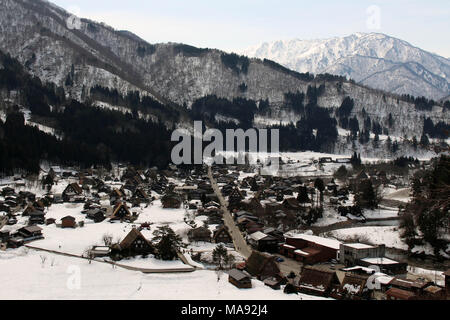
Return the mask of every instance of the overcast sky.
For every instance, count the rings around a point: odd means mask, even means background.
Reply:
[[[131,31],[151,43],[168,42],[180,42],[200,47],[218,48],[225,50],[234,50],[241,49],[267,41],[291,39],[313,39],[347,35],[357,32],[381,32],[407,41],[423,49],[450,58],[450,0],[382,0],[376,1],[354,0],[315,0],[311,1],[293,0],[164,0],[50,0],[58,5],[75,14],[100,22],[104,22],[116,29]]]

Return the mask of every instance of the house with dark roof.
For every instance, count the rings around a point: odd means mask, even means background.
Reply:
[[[297,199],[292,197],[293,198],[288,198],[284,200],[282,204],[285,210],[288,210],[297,211],[301,209],[301,207]]]
[[[284,242],[285,240],[284,233],[272,227],[266,227],[268,228],[264,228],[262,232],[266,234],[274,237],[280,242]]]
[[[228,208],[231,211],[235,209],[239,209],[241,201],[245,199],[245,197],[242,191],[237,187],[235,187],[231,192],[229,195],[228,200],[229,205]]]
[[[116,256],[123,257],[140,255],[153,254],[155,250],[153,246],[150,241],[146,239],[138,229],[133,228],[121,242],[112,246],[111,247],[111,255]]]
[[[247,236],[248,243],[255,249],[261,252],[277,253],[278,249],[278,240],[274,237],[266,234],[260,231],[257,231]]]
[[[307,294],[321,296],[326,297],[337,294],[340,287],[340,283],[335,271],[318,268],[311,266],[305,266],[302,271],[300,278],[295,286],[299,292]]]
[[[10,232],[6,230],[0,230],[0,242],[7,242],[9,240],[10,236]]]
[[[245,199],[241,201],[240,206],[241,209],[252,213],[256,215],[257,216],[263,216],[265,211],[259,200],[254,197],[253,197],[249,199]]]
[[[278,279],[283,278],[277,262],[276,261],[274,256],[256,251],[254,250],[246,262],[246,270],[253,276],[259,279],[259,280],[263,280],[270,277],[274,277]]]
[[[27,206],[22,213],[22,216],[29,216],[30,213],[35,211],[37,210],[34,206],[30,205],[27,205]]]
[[[62,218],[61,219],[61,227],[64,228],[75,228],[76,226],[76,219],[72,216],[66,216]]]
[[[165,194],[161,199],[161,202],[163,206],[163,208],[177,209],[180,208],[183,202],[183,201],[180,196],[174,193],[167,193],[169,194]]]
[[[113,211],[113,213],[111,217],[110,216],[110,220],[122,220],[129,219],[131,216],[131,214],[126,204],[127,203],[120,202],[122,203],[117,204]]]
[[[73,200],[74,197],[82,195],[83,191],[83,189],[77,184],[79,183],[70,183],[65,189],[62,194],[63,199],[67,202]]]
[[[246,272],[238,270],[239,269],[233,269],[228,272],[229,276],[228,281],[232,284],[238,288],[242,289],[247,288],[252,288],[252,285],[251,278]]]
[[[204,227],[197,227],[199,228],[192,229],[188,231],[188,238],[190,242],[196,241],[211,242],[211,232],[208,228]]]
[[[102,210],[98,208],[95,208],[91,209],[86,212],[86,216],[87,218],[92,220],[96,223],[99,223],[105,220],[105,212]]]
[[[417,300],[417,297],[415,293],[410,291],[405,290],[393,287],[386,291],[386,299],[389,300]]]
[[[113,205],[117,202],[123,200],[125,200],[125,197],[123,193],[119,189],[115,188],[115,190],[114,188],[110,194],[110,201],[111,205]]]
[[[267,286],[275,290],[280,290],[281,286],[281,285],[285,283],[286,282],[279,279],[272,277],[264,279],[263,283]]]
[[[346,273],[340,288],[339,293],[343,299],[356,300],[368,299],[370,296],[370,291],[367,286],[367,282],[370,275],[364,274]]]
[[[286,243],[280,247],[280,253],[286,256],[306,264],[313,264],[330,261],[337,258],[337,254],[339,250],[340,242],[336,240],[312,235],[301,234],[290,236],[286,234]]]
[[[393,280],[388,283],[392,290],[392,288],[400,289],[406,291],[412,292],[415,296],[419,296],[423,295],[423,291],[428,287],[434,284],[432,283],[434,282],[427,280],[423,279],[419,279],[415,280],[398,278],[394,278]]]
[[[224,225],[222,225],[214,231],[214,233],[213,238],[215,243],[222,243],[226,244],[229,243],[233,243],[232,238],[229,232],[227,227]]]
[[[264,224],[260,222],[250,221],[248,221],[245,225],[244,229],[247,234],[251,234],[260,231],[262,231],[264,227]]]
[[[149,197],[148,196],[146,192],[141,188],[137,188],[132,196],[142,202],[143,201],[147,201]]]
[[[43,239],[42,230],[43,229],[37,226],[28,226],[22,228],[18,230],[17,235],[22,238],[23,238],[23,242],[27,242],[40,239]]]
[[[42,211],[38,210],[34,210],[34,211],[29,213],[28,215],[29,217],[28,224],[31,225],[40,224],[44,224],[45,222],[45,213]]]

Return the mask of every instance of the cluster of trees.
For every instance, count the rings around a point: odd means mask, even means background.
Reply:
[[[213,260],[217,265],[218,263],[218,269],[221,270],[225,268],[226,267],[230,270],[232,266],[235,261],[235,259],[234,255],[230,254],[229,255],[227,248],[222,244],[220,244],[216,246],[217,247],[213,250],[212,255]]]
[[[292,109],[302,117],[296,124],[280,125],[282,124],[270,126],[268,129],[280,129],[280,151],[287,151],[309,150],[318,151],[330,151],[337,140],[338,135],[337,128],[337,122],[326,108],[322,108],[317,105],[317,99],[323,91],[325,87],[313,87],[309,86],[306,95],[300,92],[294,93],[289,93],[285,94],[285,106]],[[306,96],[309,102],[305,106],[304,102]]]
[[[379,195],[376,189],[373,185],[371,179],[365,179],[360,181],[357,187],[357,191],[355,194],[355,201],[356,205],[360,208],[374,209],[378,207],[379,199]]]
[[[429,117],[424,120],[424,124],[423,133],[428,135],[432,138],[442,139],[446,139],[449,137],[450,131],[450,125],[447,124],[441,121],[435,124],[433,122]]]
[[[434,100],[430,100],[425,97],[416,97],[406,94],[407,95],[402,95],[402,99],[406,101],[414,104],[416,109],[419,110],[426,110],[430,111],[435,104],[436,106],[436,102]]]
[[[172,144],[170,140],[170,133],[163,123],[154,123],[139,119],[130,114],[123,114],[119,112],[107,111],[82,104],[76,101],[73,101],[65,107],[64,112],[56,113],[55,116],[60,126],[65,137],[73,141],[77,141],[95,147],[98,153],[103,155],[107,159],[129,162],[136,165],[140,165],[164,167],[169,163]]]
[[[177,259],[179,250],[186,247],[186,246],[183,242],[181,237],[174,232],[169,226],[159,226],[153,233],[154,236],[152,240],[156,250],[155,257],[162,260],[172,260]]]
[[[156,50],[155,46],[149,44],[143,43],[138,46],[137,51],[138,56],[142,58],[148,55],[152,55]]]
[[[445,102],[443,106],[443,112],[445,112],[450,111],[450,100],[449,100],[445,101]]]
[[[304,104],[305,94],[302,92],[296,91],[298,92],[293,93],[289,92],[289,93],[284,94],[284,101],[287,108],[291,109],[300,114],[304,114]]]
[[[241,92],[244,93],[248,90],[248,87],[245,83],[244,81],[243,83],[241,83],[238,87]]]
[[[138,165],[166,167],[170,160],[170,154],[172,146],[170,139],[170,133],[162,123],[153,123],[133,118],[130,114],[124,115],[118,112],[106,111],[88,106],[72,101],[63,112],[51,114],[58,123],[62,137],[61,141],[54,136],[43,132],[34,127],[26,126],[23,113],[15,112],[8,115],[5,123],[0,121],[0,166],[4,174],[11,174],[17,169],[21,169],[27,172],[38,173],[40,160],[48,160],[67,165],[79,165],[83,167],[87,167],[100,165],[110,169],[111,160],[127,162]]]
[[[235,53],[228,54],[224,53],[222,53],[221,58],[222,63],[228,68],[239,74],[241,73],[246,74],[247,74],[249,65],[250,65],[250,60],[248,57],[235,54]]]
[[[204,54],[208,52],[209,49],[205,48],[199,48],[192,46],[184,44],[176,44],[173,48],[175,54],[179,54],[180,53],[187,57],[199,57]]]
[[[320,152],[330,151],[336,141],[338,136],[336,126],[335,119],[331,118],[325,109],[317,107],[317,113],[312,113],[300,120],[296,125],[291,124],[287,125],[276,125],[268,127],[268,129],[279,129],[280,139],[280,151],[289,151],[310,150]]]
[[[343,101],[341,105],[337,110],[336,113],[337,117],[341,119],[345,118],[349,118],[350,115],[353,110],[354,106],[354,100],[347,96]]]
[[[89,167],[93,165],[101,165],[106,167],[110,167],[110,160],[107,154],[100,153],[95,146],[84,143],[81,141],[75,141],[67,139],[59,140],[54,136],[43,132],[34,127],[25,125],[24,117],[22,113],[15,112],[8,115],[5,124],[0,120],[0,166],[2,175],[10,175],[18,170],[30,173],[38,173],[40,168],[39,165],[41,160],[47,160],[67,165],[79,165],[83,167]]]
[[[405,167],[411,164],[417,165],[420,163],[418,159],[417,158],[401,156],[395,159],[394,158],[393,164],[399,167]]]
[[[273,61],[268,59],[263,59],[263,64],[277,70],[290,75],[300,80],[310,82],[314,80],[315,79],[314,75],[309,73],[310,72],[304,73],[300,73],[289,69]]]
[[[224,98],[219,98],[213,94],[205,97],[198,99],[192,104],[191,111],[194,120],[204,120],[210,123],[216,123],[219,128],[220,125],[215,119],[216,114],[218,114],[236,119],[239,121],[239,127],[245,129],[252,127],[254,116],[258,109],[256,102],[254,100],[242,98],[236,98],[231,101]]]
[[[44,84],[37,78],[32,76],[14,59],[0,52],[0,63],[3,67],[0,71],[0,91],[8,93],[14,89],[18,93],[20,102],[25,106],[29,106],[33,116],[43,117],[54,125],[62,139],[40,131],[36,128],[25,125],[24,115],[15,106],[9,111],[5,122],[0,121],[0,166],[3,174],[10,174],[17,170],[36,173],[39,169],[40,160],[47,160],[67,165],[79,165],[83,167],[98,165],[109,167],[111,161],[115,160],[151,166],[165,167],[170,162],[170,153],[172,146],[168,129],[160,122],[156,123],[140,120],[135,113],[127,114],[94,108],[87,103],[82,103],[72,100],[66,100],[63,89],[52,84]],[[119,101],[132,106],[167,109],[162,105],[148,97],[140,97],[138,92],[131,92],[125,97],[120,96],[117,91],[97,87],[93,90],[96,95],[113,102]]]
[[[178,110],[162,104],[149,96],[141,96],[139,91],[129,91],[126,96],[120,94],[117,89],[112,89],[98,85],[96,85],[90,89],[90,99],[94,101],[100,101],[108,103],[112,105],[125,107],[131,110],[133,114],[137,115],[138,111],[155,114],[162,118],[176,120],[180,115]]]
[[[406,207],[402,215],[402,220],[401,225],[403,237],[411,250],[415,244],[422,244],[423,240],[433,246],[436,255],[439,256],[440,251],[446,249],[447,245],[444,235],[449,233],[450,225],[450,157],[446,155],[442,155],[441,157],[433,160],[432,168],[417,172],[412,180],[413,195],[413,199]],[[419,229],[421,235],[419,236]]]

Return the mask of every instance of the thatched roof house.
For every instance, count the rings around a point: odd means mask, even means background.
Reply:
[[[321,269],[309,266],[303,268],[297,287],[299,291],[303,293],[321,296],[328,296],[338,291],[340,284],[335,271]]]
[[[246,269],[252,276],[256,277],[261,280],[271,277],[282,278],[281,272],[277,263],[274,256],[262,253],[257,251],[253,251],[251,255],[246,262]]]

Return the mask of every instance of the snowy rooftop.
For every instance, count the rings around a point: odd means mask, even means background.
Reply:
[[[265,233],[258,231],[256,232],[255,232],[251,234],[250,233],[250,238],[256,241],[258,241],[267,237],[267,235]]]
[[[344,271],[352,271],[359,270],[364,271],[369,274],[375,273],[374,272],[375,270],[373,269],[361,266],[353,266],[355,267],[345,268],[341,270]]]
[[[384,275],[382,276],[378,276],[376,277],[376,281],[381,284],[386,285],[390,283],[390,282],[395,278],[390,276]]]
[[[370,245],[359,243],[348,243],[344,244],[345,246],[350,247],[356,249],[366,249],[375,248],[375,247]]]
[[[332,248],[338,250],[340,247],[341,242],[337,240],[333,239],[320,237],[318,236],[303,234],[286,234],[285,237],[289,238],[298,239],[302,239],[306,241],[313,242],[326,247]]]
[[[376,258],[367,258],[361,259],[362,261],[376,265],[383,264],[385,265],[390,264],[397,264],[398,262],[387,258],[381,257],[383,258],[378,257]]]
[[[309,253],[298,249],[293,252],[299,254],[304,255],[309,255]]]

